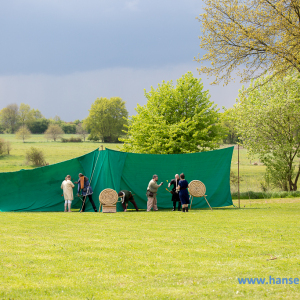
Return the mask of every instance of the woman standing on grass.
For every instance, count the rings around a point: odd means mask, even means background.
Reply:
[[[182,206],[182,212],[188,212],[188,206],[190,202],[189,198],[189,194],[187,188],[188,190],[189,185],[187,180],[185,180],[185,176],[184,173],[181,173],[180,176],[180,181],[179,181],[177,189],[179,190],[179,196]]]

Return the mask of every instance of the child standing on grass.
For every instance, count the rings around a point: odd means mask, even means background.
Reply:
[[[63,181],[61,185],[61,189],[63,189],[63,193],[65,201],[64,208],[64,212],[67,212],[67,206],[68,208],[68,212],[71,212],[71,206],[73,198],[73,191],[74,185],[71,180],[71,176],[69,175],[67,175],[64,181]]]

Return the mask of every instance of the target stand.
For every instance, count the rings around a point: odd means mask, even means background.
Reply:
[[[194,180],[189,183],[189,192],[191,196],[191,200],[190,209],[191,209],[193,197],[204,197],[207,203],[211,210],[213,210],[212,209],[209,203],[206,198],[207,195],[205,195],[206,191],[206,187],[205,186],[201,181],[197,180]]]
[[[116,191],[108,188],[109,189],[105,189],[100,193],[99,198],[100,203],[99,210],[100,213],[101,209],[101,205],[102,207],[102,212],[105,213],[116,213],[116,204],[118,200],[118,195]]]

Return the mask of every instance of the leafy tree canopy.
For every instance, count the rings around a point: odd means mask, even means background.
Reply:
[[[20,127],[16,133],[16,137],[23,140],[23,142],[24,144],[25,140],[31,137],[31,133],[29,129],[28,129],[26,125],[22,126],[20,126]]]
[[[145,95],[148,100],[147,104],[143,106],[138,105],[136,109],[137,115],[131,117],[127,138],[121,139],[124,143],[122,150],[130,152],[143,153],[153,153],[170,154],[195,152],[218,148],[221,141],[224,135],[222,128],[219,123],[219,114],[215,104],[210,101],[208,91],[203,91],[203,85],[200,79],[195,78],[190,71],[177,80],[177,85],[175,88],[172,81],[159,84],[157,89],[151,88],[150,92],[145,91]]]
[[[57,124],[50,124],[45,132],[45,137],[48,139],[53,139],[55,141],[60,138],[61,138],[64,133],[64,132],[61,127]]]
[[[296,158],[300,156],[299,150],[300,144],[300,81],[299,77],[292,74],[276,81],[269,81],[270,77],[262,78],[253,81],[248,89],[242,88],[240,92],[235,114],[236,120],[236,128],[243,143],[248,150],[250,154],[258,154],[260,159],[267,167],[268,174],[271,175],[271,180],[275,186],[279,186],[284,190],[297,190],[297,183],[300,173],[300,167],[299,162],[295,167]]]
[[[89,139],[97,140],[101,140],[105,142],[117,142],[119,137],[123,134],[124,127],[127,123],[126,119],[128,116],[128,112],[125,106],[125,102],[121,98],[117,97],[113,97],[109,99],[105,98],[97,98],[90,108],[89,112],[89,116],[84,120],[83,124],[90,133]]]
[[[200,47],[206,51],[206,54],[197,60],[203,64],[199,71],[215,78],[214,84],[223,81],[227,84],[231,79],[232,71],[238,71],[238,76],[241,76],[242,81],[257,77],[267,71],[274,76],[284,77],[292,68],[300,72],[300,0],[250,0],[246,1],[242,0],[204,0],[205,5],[203,14],[198,18],[201,23],[202,31],[200,38]],[[209,67],[206,62],[211,64]],[[244,66],[244,70],[240,69]]]

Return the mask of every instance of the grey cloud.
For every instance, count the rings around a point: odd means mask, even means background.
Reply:
[[[0,39],[3,45],[0,49],[0,74],[30,74],[37,73],[66,74],[78,71],[88,71],[114,67],[125,67],[144,68],[191,62],[200,50],[198,36],[200,32],[199,25],[195,18],[201,11],[201,2],[192,0],[180,1],[50,1],[28,1],[8,1],[3,4],[0,13],[0,25],[4,30],[0,30]]]
[[[134,108],[139,104],[142,105],[146,104],[146,99],[144,96],[144,89],[149,91],[151,86],[155,87],[164,80],[167,81],[172,80],[176,85],[176,80],[188,71],[192,71],[195,76],[199,77],[196,70],[197,64],[181,64],[174,66],[170,66],[159,68],[140,69],[128,68],[115,68],[86,72],[79,72],[67,75],[60,76],[52,75],[32,75],[4,76],[0,77],[0,109],[11,103],[27,103],[32,107],[40,110],[47,118],[59,115],[64,121],[71,121],[87,117],[89,108],[97,97],[111,97],[118,96],[126,101],[126,106],[130,115],[135,114]],[[220,109],[223,106],[230,107],[234,104],[240,87],[240,83],[232,83],[225,87],[221,86],[210,86],[208,80],[203,77],[204,89],[210,91],[211,96],[211,100],[217,104]]]

